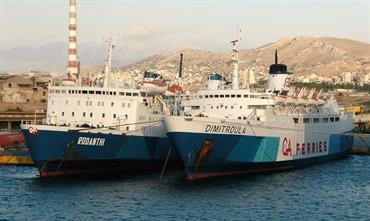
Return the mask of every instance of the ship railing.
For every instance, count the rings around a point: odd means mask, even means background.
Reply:
[[[38,120],[34,121],[36,120],[23,120],[22,119],[21,124],[26,125],[47,125],[47,124],[43,119],[42,121]]]

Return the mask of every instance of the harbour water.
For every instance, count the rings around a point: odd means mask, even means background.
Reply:
[[[26,166],[0,166],[0,220],[370,220],[370,156],[350,155],[344,159],[293,171],[278,173],[191,182],[183,181],[182,170],[167,171],[161,181],[158,174],[142,175],[105,179],[71,180],[49,180],[39,179],[37,168]]]

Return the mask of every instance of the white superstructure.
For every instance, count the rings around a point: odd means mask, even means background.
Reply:
[[[100,128],[100,131],[109,130],[120,132],[136,134],[145,134],[144,131],[153,124],[158,129],[151,129],[150,133],[145,135],[160,136],[165,136],[162,123],[163,115],[167,110],[167,106],[160,97],[152,96],[148,96],[146,91],[133,88],[128,88],[112,87],[110,77],[111,63],[113,44],[109,42],[108,57],[106,64],[103,83],[95,82],[90,86],[80,85],[76,82],[68,81],[72,84],[63,84],[59,86],[50,85],[48,88],[48,99],[46,119],[41,125],[60,126],[61,130],[65,130],[65,128],[89,128],[95,131]]]

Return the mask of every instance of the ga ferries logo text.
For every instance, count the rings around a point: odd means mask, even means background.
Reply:
[[[283,140],[282,145],[282,152],[284,156],[289,156],[302,154],[300,155],[307,155],[317,153],[326,152],[327,150],[327,141],[307,142],[299,143],[298,141],[295,145],[291,143],[290,139],[289,139],[285,137]]]

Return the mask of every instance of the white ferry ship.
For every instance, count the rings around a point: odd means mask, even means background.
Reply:
[[[165,127],[168,135],[180,155],[185,166],[185,175],[188,180],[193,180],[211,177],[249,173],[256,173],[286,170],[318,163],[345,156],[351,149],[353,141],[353,137],[345,132],[353,132],[353,113],[345,112],[339,108],[334,97],[328,93],[318,92],[314,90],[298,89],[289,86],[289,75],[286,64],[278,64],[276,53],[275,63],[270,66],[267,91],[262,93],[247,89],[238,89],[238,60],[237,41],[232,41],[234,47],[232,61],[234,68],[233,74],[232,89],[227,84],[225,78],[218,74],[213,74],[208,77],[208,88],[195,93],[181,96],[178,100],[178,107],[172,116],[165,116]]]
[[[49,86],[48,91],[47,118],[41,122],[22,122],[21,127],[32,158],[39,170],[41,177],[96,175],[112,174],[117,175],[139,171],[145,172],[161,168],[167,159],[169,164],[179,162],[179,157],[175,151],[170,151],[170,143],[166,136],[163,123],[163,116],[167,109],[165,102],[158,96],[148,96],[146,91],[132,88],[119,88],[111,86],[110,79],[112,43],[110,43],[104,81],[101,85],[96,81],[88,81],[90,85],[82,85],[69,80],[67,84],[56,86]]]

